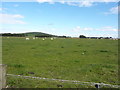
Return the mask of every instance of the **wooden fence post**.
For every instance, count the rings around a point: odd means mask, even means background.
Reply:
[[[0,64],[0,90],[1,90],[1,89],[6,87],[6,69],[7,65]]]

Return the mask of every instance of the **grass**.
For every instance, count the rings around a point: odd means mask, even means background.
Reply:
[[[2,47],[3,53],[2,51],[3,57],[3,63],[8,65],[7,72],[8,73],[13,74],[17,74],[35,76],[40,77],[51,78],[69,80],[75,80],[89,82],[101,82],[111,84],[119,84],[118,81],[118,42],[117,40],[97,39],[56,39],[52,41],[50,39],[46,39],[44,42],[42,39],[32,40],[32,37],[31,40],[26,41],[25,38],[7,38],[3,37],[3,49]],[[16,87],[26,87],[29,82],[29,80],[24,80],[26,84],[22,85],[12,84]],[[11,80],[11,79],[8,78],[8,84],[10,84]],[[33,72],[35,74],[30,74],[29,72]],[[54,87],[51,83],[51,88]],[[30,86],[34,88],[36,86]],[[65,87],[70,87],[69,85]],[[17,82],[17,78],[15,81]],[[36,82],[31,82],[34,83]]]
[[[7,82],[7,85],[10,85],[7,87],[12,88],[21,88],[19,87],[25,88],[29,88],[27,87],[32,88],[34,87],[35,88],[52,88],[50,87],[55,88],[95,88],[95,86],[93,85],[81,83],[82,84],[76,84],[72,82],[68,82],[56,81],[43,80],[35,79],[24,78],[18,77],[14,77],[8,76],[7,79],[9,79],[9,82]],[[101,86],[101,88],[107,88],[107,86]],[[31,82],[33,83],[30,83]]]

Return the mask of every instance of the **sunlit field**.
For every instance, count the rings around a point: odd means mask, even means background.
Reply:
[[[2,52],[3,63],[8,65],[7,66],[7,74],[21,75],[26,76],[34,76],[39,77],[50,78],[68,80],[74,80],[86,82],[94,82],[98,83],[100,82],[108,84],[118,85],[118,40],[102,39],[81,39],[67,38],[65,39],[61,38],[57,38],[52,40],[49,38],[44,39],[46,40],[42,40],[42,38],[40,38],[33,40],[31,37],[29,41],[24,38],[13,37],[7,38],[8,37],[3,37],[3,42],[2,40],[3,45]],[[68,83],[64,83],[52,81],[38,80],[33,80],[20,78],[9,76],[7,78],[7,84],[9,87],[26,88],[24,87],[35,88],[46,88],[50,87],[51,88],[57,88],[57,84],[62,84],[64,89],[65,88],[72,88],[92,87],[90,86],[85,86],[79,85],[75,86],[74,84]]]

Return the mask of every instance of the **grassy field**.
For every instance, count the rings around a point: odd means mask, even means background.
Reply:
[[[25,40],[25,38],[7,38],[3,37],[2,55],[3,59],[3,63],[8,65],[7,72],[9,74],[21,75],[28,76],[32,76],[50,78],[60,79],[69,80],[73,80],[89,82],[97,82],[95,83],[101,82],[109,84],[119,84],[118,81],[118,40],[96,39],[54,39],[52,42],[49,38],[44,41],[42,39],[38,39],[34,40],[32,38],[29,40]],[[39,87],[46,88],[50,87],[52,88],[56,87],[57,84],[61,84],[62,83],[58,82],[39,80],[34,81],[32,80],[25,80],[18,78],[8,77],[7,80],[7,84],[12,87],[17,87],[21,88],[26,87],[36,88]],[[76,87],[86,87],[84,86],[78,85],[76,86],[72,84],[72,85],[68,83],[68,84],[63,85],[67,88]],[[30,74],[29,72],[33,72],[35,74]],[[43,84],[38,84],[41,83]],[[88,87],[90,86],[85,86]]]

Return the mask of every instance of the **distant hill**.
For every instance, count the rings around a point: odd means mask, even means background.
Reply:
[[[6,36],[19,37],[26,37],[24,36],[33,37],[55,37],[66,38],[66,36],[59,36],[45,33],[39,32],[28,32],[24,33],[0,33],[0,36]]]
[[[39,32],[27,32],[22,34],[26,34],[24,35],[26,36],[39,37],[58,37],[55,35],[50,34]]]

